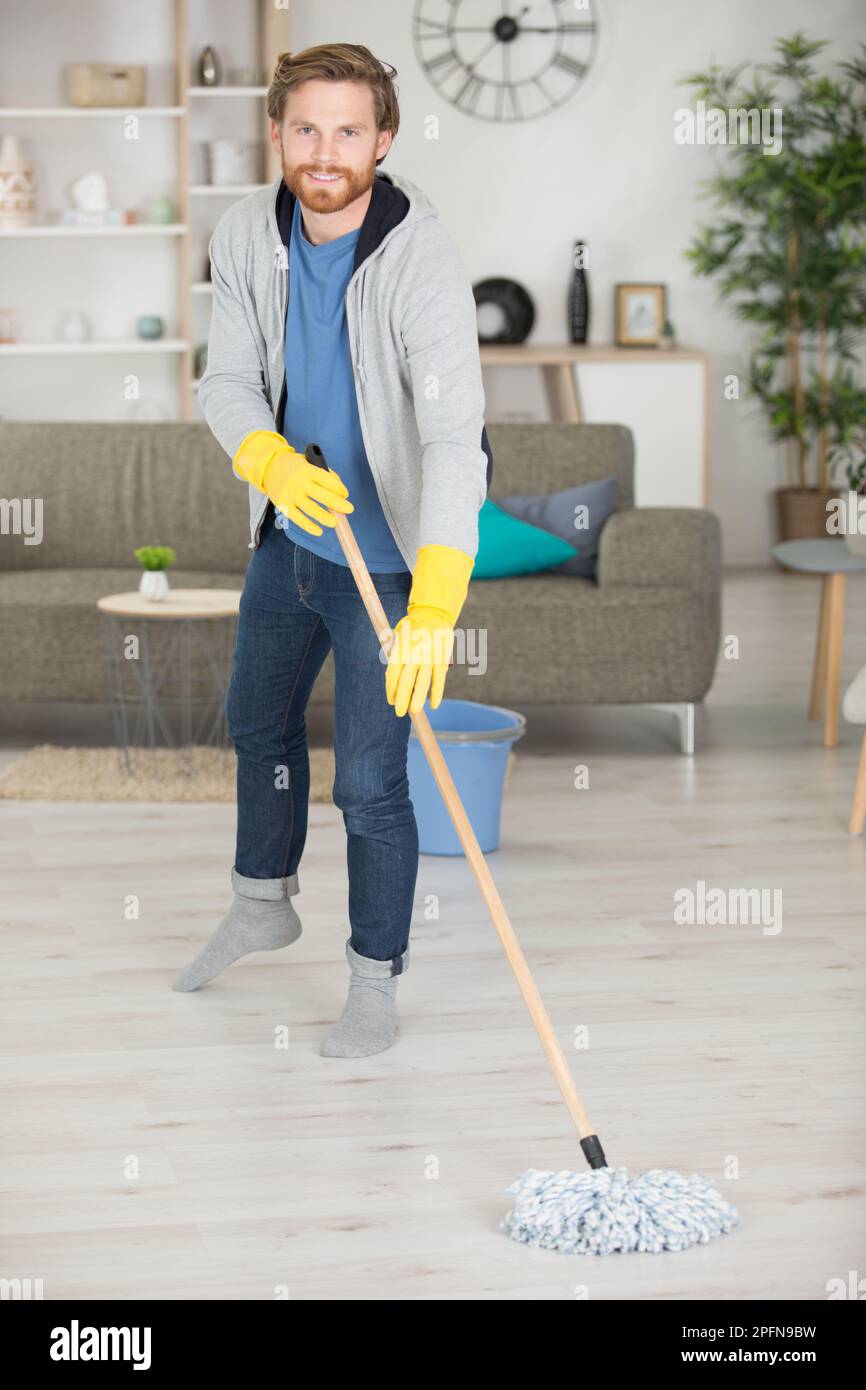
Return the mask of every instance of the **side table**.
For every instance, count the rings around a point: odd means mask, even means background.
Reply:
[[[820,719],[822,698],[826,700],[825,713],[824,746],[831,749],[837,745],[838,732],[840,664],[844,619],[845,575],[849,573],[866,571],[866,557],[850,552],[842,540],[827,537],[789,541],[774,545],[772,555],[788,568],[822,575],[821,599],[809,711],[809,719]]]
[[[156,747],[158,729],[167,747],[217,744],[226,740],[224,705],[230,677],[241,592],[232,590],[181,588],[171,590],[163,601],[148,600],[136,591],[103,596],[96,604],[103,617],[104,654],[117,744],[123,753],[126,770],[131,772],[130,745],[146,741],[152,752]],[[158,668],[151,655],[151,624],[171,625]],[[177,705],[180,715],[180,737],[177,745],[165,717],[166,706]],[[129,636],[138,638],[138,651],[133,655],[127,650]],[[194,692],[193,665],[196,660],[199,690]],[[170,693],[172,675],[175,694]],[[200,712],[194,727],[195,710]]]

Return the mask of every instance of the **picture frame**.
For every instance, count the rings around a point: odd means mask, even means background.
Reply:
[[[617,346],[658,347],[667,317],[666,284],[656,282],[625,282],[615,284],[615,342]]]

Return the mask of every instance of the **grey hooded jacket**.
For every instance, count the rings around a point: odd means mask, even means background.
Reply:
[[[457,247],[423,192],[407,179],[379,171],[375,177],[345,299],[357,405],[366,454],[387,523],[410,570],[414,571],[418,548],[431,542],[458,548],[475,557],[478,546],[478,516],[492,476],[493,459],[483,419],[484,403],[474,296]],[[295,198],[282,178],[232,205],[219,220],[209,245],[214,298],[206,367],[199,388],[199,401],[210,430],[231,459],[251,430],[281,430],[286,396],[284,341],[289,285],[288,247]],[[269,499],[250,484],[250,548],[256,547]],[[326,460],[339,473],[339,457]]]

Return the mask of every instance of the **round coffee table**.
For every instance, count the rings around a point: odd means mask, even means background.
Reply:
[[[154,751],[159,730],[167,747],[212,746],[226,741],[225,699],[231,672],[241,591],[212,589],[176,588],[161,601],[148,600],[136,591],[103,596],[96,604],[104,619],[104,649],[117,745],[123,752],[126,769],[131,772],[130,745],[144,742]],[[151,625],[160,624],[168,637],[157,668],[151,653]],[[179,708],[181,737],[176,742],[164,715],[169,705]],[[196,661],[199,690],[194,690],[194,657]],[[171,675],[176,693],[169,694]]]
[[[844,620],[845,575],[849,573],[866,571],[866,557],[851,553],[842,539],[817,538],[789,541],[774,545],[772,555],[788,568],[822,575],[822,588],[809,712],[809,719],[820,719],[822,698],[826,699],[824,737],[824,747],[835,747],[838,740],[840,662]]]

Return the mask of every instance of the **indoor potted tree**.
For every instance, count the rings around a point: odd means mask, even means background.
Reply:
[[[145,546],[137,548],[134,552],[136,558],[144,569],[138,591],[149,600],[160,601],[165,599],[169,591],[169,585],[166,570],[175,562],[176,556],[174,549],[167,546]]]
[[[755,66],[749,83],[739,83],[743,67],[725,71],[716,66],[686,79],[699,99],[726,112],[781,112],[778,153],[768,153],[759,141],[729,144],[725,166],[707,184],[723,214],[712,227],[702,226],[686,253],[698,274],[718,277],[722,297],[731,300],[739,317],[761,330],[746,371],[749,392],[763,404],[772,438],[786,443],[788,486],[776,489],[782,538],[827,535],[827,503],[837,495],[830,478],[830,452],[866,414],[866,390],[854,367],[853,346],[866,330],[866,44],[855,59],[839,64],[835,75],[817,72],[812,60],[827,44],[797,35],[776,42],[777,61]]]

